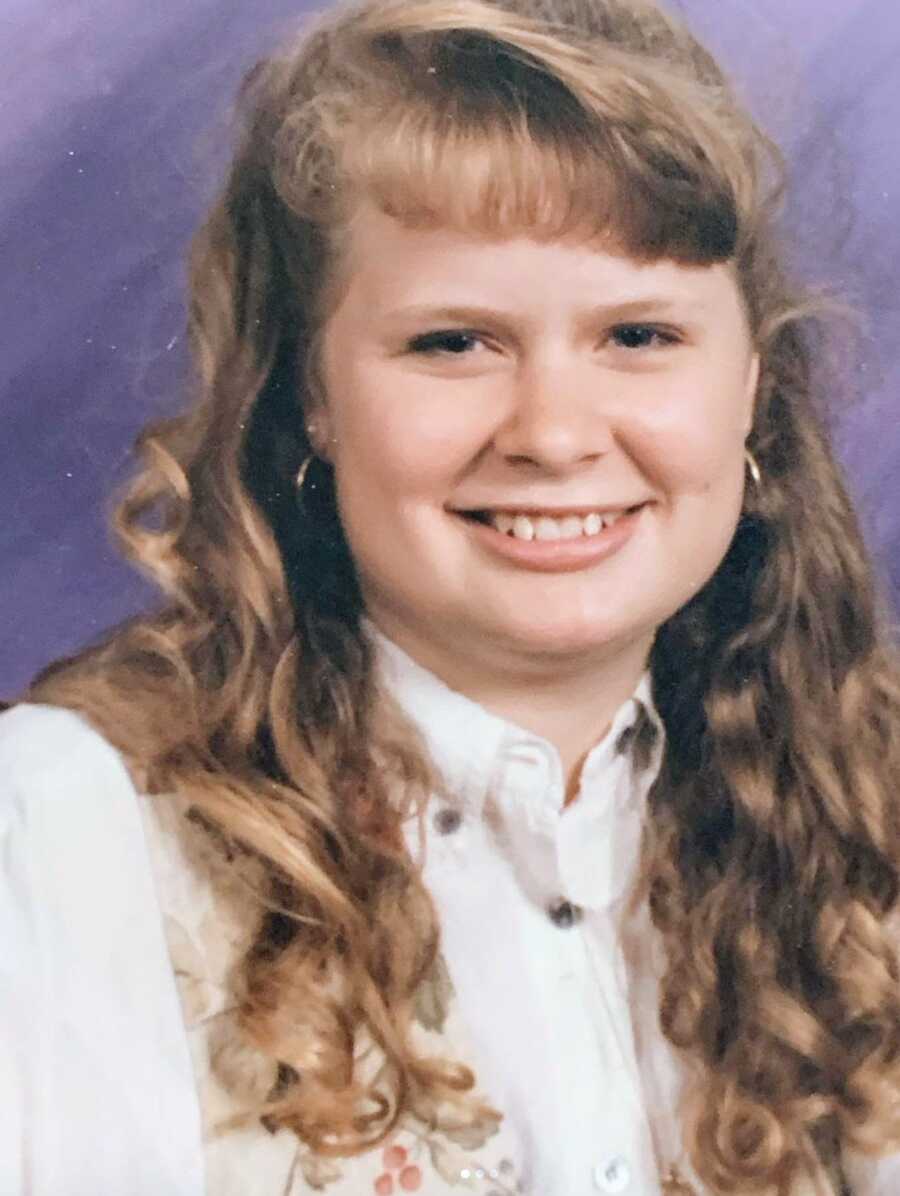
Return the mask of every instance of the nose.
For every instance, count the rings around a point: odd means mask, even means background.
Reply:
[[[614,442],[611,413],[596,376],[586,377],[584,372],[548,364],[521,369],[511,392],[504,420],[494,434],[494,449],[511,464],[531,464],[553,472],[564,472],[582,463],[593,460],[609,452]]]

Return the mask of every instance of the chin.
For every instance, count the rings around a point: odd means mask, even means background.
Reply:
[[[505,632],[499,632],[498,637],[513,643],[519,650],[547,657],[567,658],[589,654],[604,655],[618,646],[633,642],[641,634],[633,630],[629,633],[623,628],[611,624],[586,626],[582,623],[560,622],[545,622],[535,625],[506,626]]]

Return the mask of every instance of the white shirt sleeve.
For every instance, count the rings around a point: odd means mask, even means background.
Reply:
[[[200,1117],[185,1030],[166,945],[134,787],[118,753],[75,714],[55,707],[22,705],[0,715],[0,1179],[4,1196],[203,1196],[203,1171]]]
[[[845,1164],[846,1174],[852,1196],[897,1196],[900,1191],[900,1155],[895,1154],[879,1159],[864,1159],[858,1156],[848,1159]]]

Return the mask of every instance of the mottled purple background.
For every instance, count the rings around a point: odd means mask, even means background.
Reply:
[[[0,284],[2,459],[0,474],[0,693],[12,694],[44,661],[75,647],[147,600],[148,591],[108,549],[104,513],[107,495],[127,468],[129,445],[144,419],[174,406],[183,365],[183,253],[190,229],[216,184],[225,151],[227,104],[243,68],[305,11],[299,0],[3,0],[0,16]],[[789,150],[796,178],[787,223],[804,273],[835,287],[863,313],[866,325],[849,369],[859,396],[842,420],[839,442],[887,588],[900,594],[900,552],[898,391],[900,387],[900,139],[900,8],[894,0],[683,0],[679,6],[734,72],[753,107]]]

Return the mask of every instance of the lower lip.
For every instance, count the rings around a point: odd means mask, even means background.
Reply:
[[[490,525],[471,520],[464,520],[470,531],[482,546],[511,563],[523,568],[539,572],[573,572],[587,569],[608,558],[624,546],[634,533],[645,506],[623,515],[613,524],[596,535],[556,541],[523,540],[501,532]]]

